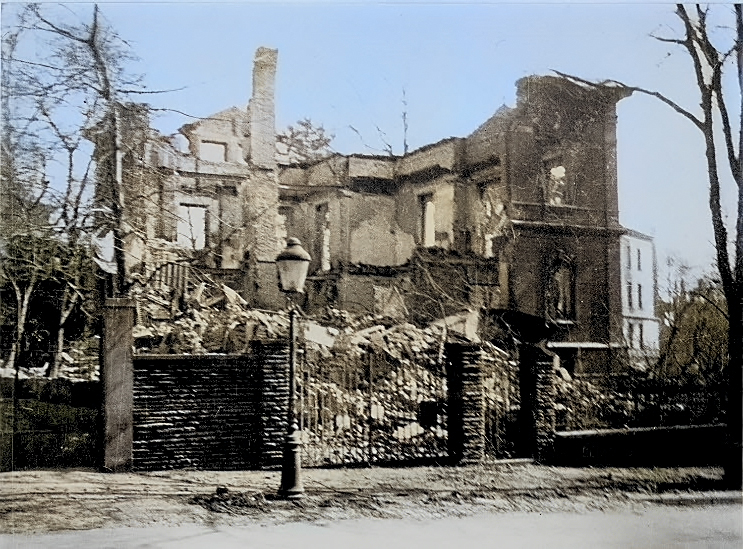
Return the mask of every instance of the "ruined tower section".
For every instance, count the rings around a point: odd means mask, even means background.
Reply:
[[[274,260],[282,247],[277,234],[278,200],[277,166],[275,156],[275,81],[278,50],[260,47],[256,52],[253,70],[253,92],[248,106],[249,120],[247,161],[250,167],[250,175],[241,189],[244,225],[247,230],[244,267],[246,279],[245,296],[249,301],[259,307],[272,307],[278,303],[278,292]]]
[[[585,86],[563,78],[535,76],[518,81],[518,100],[508,136],[508,163],[506,171],[514,231],[511,294],[513,306],[524,312],[544,317],[561,327],[551,344],[568,370],[594,372],[607,371],[621,342],[619,258],[619,238],[623,231],[618,221],[618,205],[616,143],[616,104],[628,93],[618,88]]]

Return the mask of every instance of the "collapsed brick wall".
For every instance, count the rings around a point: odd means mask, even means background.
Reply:
[[[269,467],[279,462],[285,426],[288,395],[287,364],[288,352],[282,343],[256,343],[246,355],[195,356],[191,355],[140,355],[134,357],[133,468],[139,470],[186,468],[233,470]]]

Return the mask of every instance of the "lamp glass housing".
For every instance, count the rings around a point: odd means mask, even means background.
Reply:
[[[280,289],[285,292],[303,293],[311,256],[302,248],[299,240],[295,238],[289,238],[287,241],[287,246],[279,255],[276,260]]]

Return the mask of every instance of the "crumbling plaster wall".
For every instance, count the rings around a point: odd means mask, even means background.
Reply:
[[[192,124],[185,125],[181,130],[188,140],[190,153],[200,162],[219,163],[219,161],[206,159],[206,151],[202,149],[203,144],[223,144],[225,149],[224,157],[220,162],[226,162],[244,164],[250,158],[250,145],[249,118],[246,111],[233,107]]]
[[[415,238],[410,232],[406,232],[396,221],[396,203],[393,197],[364,194],[359,193],[352,198],[347,198],[349,209],[350,241],[349,245],[350,263],[383,266],[392,266],[405,264],[409,260],[415,248]]]
[[[512,181],[512,194],[514,202],[545,202],[544,190],[545,178],[544,162],[556,158],[563,163],[566,173],[566,185],[572,189],[573,199],[569,206],[593,210],[590,223],[603,225],[615,223],[618,213],[618,200],[616,166],[616,103],[628,94],[622,91],[590,89],[556,77],[527,77],[518,82],[518,100],[512,128],[516,130],[509,141],[509,154],[514,158],[509,174]]]
[[[396,222],[396,205],[394,197],[332,189],[314,192],[302,200],[292,203],[284,200],[284,205],[291,207],[292,211],[286,230],[287,236],[298,236],[312,256],[310,271],[315,272],[321,269],[322,237],[318,230],[319,208],[326,204],[330,231],[330,245],[329,249],[331,269],[347,263],[386,266],[402,265],[409,260],[415,247],[414,236],[402,230]]]
[[[509,209],[507,189],[502,177],[500,167],[493,167],[466,178],[459,182],[455,188],[456,217],[455,222],[456,250],[464,253],[471,252],[484,257],[497,257],[501,241],[508,236],[510,228]]]
[[[248,109],[231,108],[183,127],[181,133],[171,138],[166,138],[152,131],[145,149],[140,176],[146,177],[151,190],[142,200],[147,202],[147,223],[140,228],[142,236],[153,250],[148,259],[139,242],[130,244],[131,251],[137,254],[136,260],[156,265],[162,262],[162,257],[195,255],[207,267],[231,269],[245,268],[246,285],[244,295],[257,307],[272,307],[277,301],[274,259],[280,250],[280,240],[277,230],[278,208],[278,184],[275,158],[274,87],[277,51],[259,47],[253,69],[253,94]],[[197,253],[179,248],[177,229],[183,206],[204,207],[206,224],[201,230],[206,236],[206,249]]]
[[[500,163],[512,208],[509,213],[516,219],[528,219],[597,225],[616,223],[618,206],[616,164],[616,104],[626,93],[591,89],[554,77],[528,77],[518,81],[518,100],[515,108],[502,108],[489,120],[466,139],[465,165],[479,169],[482,165]],[[546,191],[547,181],[547,165],[550,161],[562,165],[565,170],[566,197],[562,206],[549,205]]]

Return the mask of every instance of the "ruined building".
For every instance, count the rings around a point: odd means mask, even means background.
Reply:
[[[298,237],[312,256],[304,308],[311,311],[330,306],[358,312],[374,312],[424,323],[448,318],[471,326],[472,315],[478,316],[480,336],[493,338],[496,327],[491,321],[502,310],[518,311],[545,318],[555,331],[548,345],[571,371],[600,372],[609,368],[637,321],[622,299],[627,273],[622,273],[622,238],[638,236],[619,225],[616,155],[616,104],[628,93],[619,89],[585,87],[558,77],[534,76],[517,81],[517,105],[502,108],[468,137],[446,139],[401,156],[336,155],[310,165],[276,165],[273,86],[278,52],[262,48],[256,53],[252,96],[247,109],[229,109],[184,127],[175,139],[151,135],[143,158],[157,178],[150,188],[143,230],[128,242],[131,268],[144,273],[157,271],[178,248],[235,287],[249,303],[261,308],[280,305],[273,263],[286,235]],[[653,323],[654,273],[648,264],[651,282],[644,281],[642,322]],[[652,240],[640,239],[645,255],[652,264]]]
[[[278,232],[277,222],[279,195],[277,181],[274,92],[277,51],[261,47],[256,53],[253,71],[253,94],[246,108],[231,108],[184,126],[176,136],[165,137],[151,130],[148,136],[126,161],[129,224],[136,229],[127,235],[127,269],[149,283],[163,283],[174,289],[187,283],[185,264],[197,265],[201,271],[236,288],[256,307],[274,307],[279,300],[274,261],[283,245]]]

